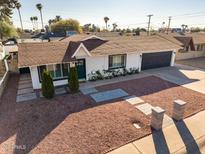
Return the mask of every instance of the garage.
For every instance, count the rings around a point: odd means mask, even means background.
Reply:
[[[165,67],[170,66],[172,57],[172,53],[174,52],[170,51],[164,51],[166,52],[161,52],[147,53],[143,53],[142,56],[142,63],[141,70],[153,69],[154,68]]]

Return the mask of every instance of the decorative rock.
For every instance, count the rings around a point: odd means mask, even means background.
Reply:
[[[155,129],[156,130],[160,130],[162,127],[163,121],[165,110],[161,109],[163,108],[158,107],[154,107],[155,108],[152,108],[151,123],[151,127]]]
[[[135,123],[133,125],[135,128],[140,129],[141,128],[139,124]]]
[[[175,100],[173,106],[173,112],[172,116],[175,120],[179,120],[178,121],[183,119],[184,112],[185,108],[186,102],[185,102],[181,100]]]

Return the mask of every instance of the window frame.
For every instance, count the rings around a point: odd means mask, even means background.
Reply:
[[[67,71],[68,69],[68,74],[69,76],[70,67],[70,63],[63,63],[59,64],[60,66],[61,73],[61,77],[56,77],[55,69],[56,71],[55,66],[55,65],[59,65],[58,64],[51,64],[47,65],[49,64],[45,65],[37,66],[39,81],[41,84],[42,80],[40,67],[42,66],[45,66],[46,67],[46,71],[48,71],[48,66],[51,66],[52,65],[54,74],[54,77],[52,77],[53,81],[56,81],[68,79],[68,76],[64,76],[63,69],[62,65],[65,64],[69,65],[68,66]]]
[[[109,55],[108,58],[108,70],[118,69],[122,68],[126,68],[127,56],[127,54],[116,54],[114,55]],[[122,56],[124,57],[124,59],[123,66],[115,67],[111,67],[110,64],[110,58],[116,56]],[[121,58],[122,58],[123,57],[121,57]],[[113,62],[112,63],[113,65]]]

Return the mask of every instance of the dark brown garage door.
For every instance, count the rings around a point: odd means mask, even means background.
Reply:
[[[172,51],[166,51],[168,52],[163,52],[147,53],[143,53],[142,56],[142,65],[141,69],[143,70],[155,68],[170,66],[171,63]]]

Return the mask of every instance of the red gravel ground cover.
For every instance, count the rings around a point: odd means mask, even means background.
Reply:
[[[183,101],[187,102],[185,113],[184,117],[187,117],[205,109],[205,95],[204,95],[200,93],[177,85],[166,81],[154,76],[149,76],[151,77],[147,77],[139,79],[128,81],[112,84],[107,85],[99,87],[96,88],[101,91],[102,91],[119,88],[123,89],[131,95],[135,95],[141,98],[142,99],[146,102],[151,104],[154,106],[159,106],[164,109],[166,110],[166,115],[167,113],[170,117],[172,114],[172,109],[174,100],[179,99],[183,100]]]
[[[144,115],[133,106],[126,102],[118,100],[96,104],[91,98],[80,93],[76,94],[69,94],[56,97],[51,100],[42,99],[21,103],[15,103],[17,88],[17,83],[19,79],[19,76],[12,76],[9,81],[8,87],[0,101],[0,154],[24,154],[28,153],[43,154],[69,153],[73,154],[102,153],[142,137],[151,133],[149,125],[149,118]],[[154,106],[159,106],[165,109],[167,114],[171,115],[172,109],[172,102],[176,99],[182,99],[188,103],[185,114],[186,117],[199,111],[205,108],[205,96],[201,94],[165,81],[153,76],[150,77],[117,83],[99,87],[96,88],[101,91],[119,88],[123,89],[131,95],[136,95]],[[133,127],[133,122],[139,122],[142,128],[140,130]]]
[[[149,119],[146,117],[132,106],[125,102],[117,100],[98,105],[89,97],[80,93],[76,94],[69,94],[56,97],[51,100],[42,99],[21,103],[17,103],[15,102],[17,90],[17,84],[20,76],[12,76],[9,81],[8,87],[0,101],[0,154],[25,154],[29,153],[42,154],[46,154],[69,153],[73,154],[98,153],[102,153],[108,150],[119,146],[125,144],[130,141],[137,139],[150,133],[151,131],[149,125]],[[134,122],[140,122],[142,129],[135,129],[132,124]]]

